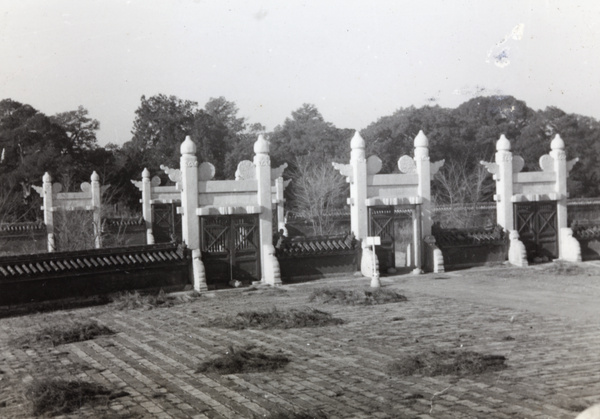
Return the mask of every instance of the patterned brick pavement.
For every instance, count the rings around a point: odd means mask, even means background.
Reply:
[[[320,410],[330,418],[574,418],[577,412],[600,400],[600,316],[592,316],[595,306],[586,308],[584,317],[561,310],[547,310],[536,298],[536,289],[550,305],[582,295],[582,305],[590,305],[600,297],[600,268],[585,264],[578,275],[560,276],[536,268],[518,269],[498,268],[463,271],[441,275],[383,277],[383,286],[400,290],[409,298],[407,302],[364,307],[308,303],[308,294],[322,287],[358,288],[368,287],[369,279],[335,278],[254,291],[242,289],[213,292],[187,304],[151,310],[117,311],[108,306],[0,319],[0,418],[24,418],[32,416],[23,391],[32,380],[47,376],[86,380],[128,393],[109,401],[108,406],[87,406],[65,418],[266,418],[274,411]],[[467,378],[451,377],[391,376],[387,365],[402,355],[432,349],[470,350],[507,356],[509,369]],[[249,309],[311,306],[329,312],[345,321],[341,326],[280,330],[229,330],[208,327],[213,318]],[[201,362],[236,347],[252,344],[289,355],[291,363],[277,372],[230,375],[201,374],[194,371]],[[95,319],[119,333],[92,340],[53,347],[16,348],[9,340],[47,325],[75,317]],[[530,306],[524,297],[531,296]]]

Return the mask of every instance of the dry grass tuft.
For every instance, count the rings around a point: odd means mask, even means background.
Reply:
[[[43,379],[32,383],[27,390],[25,395],[32,405],[33,414],[37,416],[42,415],[55,416],[70,413],[80,408],[86,404],[107,404],[111,397],[112,392],[104,387],[100,385],[83,381],[71,381],[59,379]]]
[[[258,350],[253,346],[247,346],[242,348],[236,349],[229,347],[227,352],[223,356],[204,362],[198,367],[196,371],[201,373],[208,372],[215,372],[221,374],[234,374],[256,372],[263,372],[274,371],[282,368],[290,362],[289,358],[282,354],[269,354]]]
[[[543,265],[542,271],[549,274],[558,275],[581,275],[587,272],[583,267],[576,264],[557,260],[551,263]]]
[[[476,375],[505,369],[507,367],[505,363],[506,357],[499,355],[484,355],[471,351],[440,351],[432,350],[413,355],[409,355],[397,360],[390,364],[389,368],[390,374],[401,375],[420,375],[427,376],[448,375],[463,376]]]
[[[28,348],[36,344],[57,346],[59,345],[90,340],[103,335],[110,335],[115,333],[113,330],[94,321],[73,321],[49,326],[36,333],[23,336],[12,341],[12,345],[22,348]]]
[[[263,329],[277,328],[282,329],[297,328],[316,327],[342,324],[344,320],[333,317],[330,313],[310,308],[280,310],[274,307],[270,310],[264,311],[247,311],[238,313],[237,315],[214,319],[208,326],[235,329],[244,329],[248,328]]]
[[[123,311],[141,309],[148,310],[163,307],[170,307],[196,300],[201,295],[197,293],[181,293],[177,295],[170,295],[166,293],[161,289],[157,295],[144,294],[140,294],[137,290],[133,292],[123,292],[113,296],[111,305],[114,309]]]
[[[327,415],[320,411],[313,411],[291,412],[285,412],[277,412],[271,413],[268,417],[268,419],[327,419]]]
[[[408,301],[406,297],[395,290],[382,288],[358,290],[346,290],[334,288],[324,288],[313,291],[309,297],[309,301],[318,301],[322,303],[329,303],[347,305],[375,305]]]

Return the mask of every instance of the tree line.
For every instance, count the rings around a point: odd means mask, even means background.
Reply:
[[[264,134],[271,144],[271,157],[274,166],[287,162],[290,166],[285,176],[294,178],[289,191],[288,207],[300,213],[317,208],[321,212],[345,206],[344,185],[330,166],[332,161],[345,162],[349,160],[352,129],[340,128],[325,120],[314,104],[304,104],[270,132],[259,123],[251,124],[246,117],[240,116],[236,104],[222,97],[212,98],[201,108],[197,102],[161,94],[150,97],[142,96],[135,114],[131,140],[121,145],[110,144],[104,147],[98,145],[96,135],[101,123],[91,117],[84,107],[50,116],[45,115],[30,105],[7,99],[0,101],[0,223],[40,219],[40,200],[31,191],[31,184],[40,184],[44,172],[48,172],[68,190],[88,180],[93,169],[99,174],[102,183],[111,185],[111,202],[121,208],[139,212],[139,192],[130,184],[130,179],[139,179],[144,168],[148,168],[153,174],[160,175],[160,165],[179,167],[179,145],[188,134],[196,142],[198,161],[208,161],[216,165],[216,179],[233,179],[238,161],[253,158],[253,145],[259,134]],[[446,163],[433,183],[434,198],[441,203],[490,201],[493,193],[493,180],[481,168],[479,160],[493,160],[496,142],[502,133],[511,140],[513,153],[525,158],[525,170],[538,170],[537,161],[541,155],[548,153],[552,138],[558,132],[566,143],[568,158],[580,157],[569,179],[570,197],[600,196],[600,123],[594,118],[565,112],[555,107],[536,111],[512,96],[475,97],[453,109],[434,106],[400,108],[391,115],[381,117],[360,132],[367,145],[367,154],[377,154],[383,161],[383,172],[397,172],[396,162],[401,155],[413,155],[413,141],[419,130],[424,130],[430,141],[430,153],[432,161],[445,159]]]

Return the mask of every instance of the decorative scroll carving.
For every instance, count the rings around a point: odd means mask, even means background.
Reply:
[[[110,185],[103,185],[100,187],[100,191],[102,195],[111,185],[110,184],[108,184]]]
[[[405,155],[404,155],[398,159],[398,167],[400,171],[401,172],[407,174],[412,174],[416,173],[416,164],[413,158],[409,156]]]
[[[575,158],[567,162],[567,173],[568,173],[572,170],[574,166],[579,160],[579,158]]]
[[[287,179],[289,180],[285,180],[283,183],[283,187],[285,190],[290,183],[291,183],[292,179]]]
[[[248,160],[243,160],[238,163],[237,169],[235,173],[235,180],[248,180],[256,178],[256,173],[255,166],[253,162]]]
[[[562,150],[554,150],[555,154],[557,160],[562,161],[562,160],[566,160],[566,152]]]
[[[482,160],[481,162],[480,160],[480,164],[484,166],[488,172],[489,173],[494,175],[498,174],[499,168],[498,164],[493,162],[487,162]]]
[[[513,156],[512,172],[515,173],[520,173],[523,168],[525,164],[525,163],[524,159],[520,156],[516,155],[517,156]]]
[[[270,156],[266,155],[256,155],[255,158],[256,164],[261,167],[270,166],[271,164]]]
[[[275,179],[281,177],[284,171],[288,166],[288,165],[289,164],[285,163],[283,164],[277,168],[275,168],[271,169],[271,179]]]
[[[208,162],[204,162],[199,165],[198,174],[198,180],[203,181],[212,180],[216,172],[215,168],[213,164]]]
[[[181,170],[179,169],[173,169],[168,167],[164,165],[159,166],[163,172],[168,175],[169,179],[173,182],[178,183],[180,183],[182,179]]]
[[[373,155],[367,158],[367,174],[370,175],[378,174],[382,167],[382,163],[381,159],[377,156]]]
[[[539,160],[539,165],[543,172],[552,172],[554,169],[554,160],[552,156],[548,154],[544,154],[546,155],[541,156]]]
[[[442,160],[441,160],[431,163],[430,168],[430,174],[432,177],[439,172],[440,168],[444,165],[445,161],[445,159],[444,159]]]
[[[142,187],[143,183],[142,181],[132,180],[129,181],[139,190],[142,191]]]
[[[346,177],[349,179],[353,178],[352,177],[352,166],[349,164],[344,164],[333,162],[332,164],[335,170],[337,170],[341,175]]]
[[[41,197],[43,197],[43,187],[34,185],[31,185],[31,186],[37,194]]]

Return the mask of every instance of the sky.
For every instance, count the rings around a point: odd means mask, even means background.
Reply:
[[[202,108],[210,98],[222,96],[236,103],[240,115],[252,123],[260,122],[272,131],[304,103],[315,104],[326,120],[341,128],[361,129],[402,107],[432,105],[454,107],[478,95],[512,95],[538,110],[554,105],[564,110],[600,119],[600,2],[596,0],[315,0],[307,1],[213,0],[0,0],[0,100],[8,98],[30,105],[48,115],[86,107],[91,117],[100,121],[99,144],[122,144],[131,139],[131,129],[142,94],[147,97],[161,93],[197,102]]]

